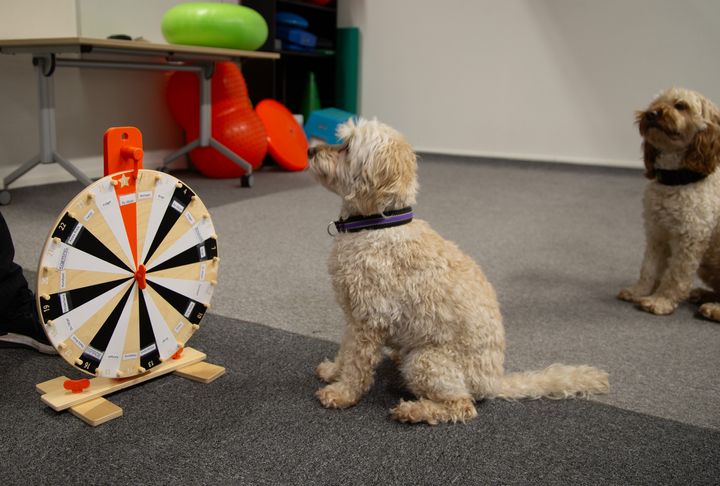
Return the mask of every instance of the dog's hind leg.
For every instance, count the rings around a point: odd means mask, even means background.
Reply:
[[[318,366],[317,373],[327,373],[326,377],[333,382],[317,391],[316,396],[325,408],[345,408],[355,405],[372,384],[375,368],[382,358],[382,350],[384,343],[384,335],[375,328],[351,323],[346,328],[335,362],[325,361]]]
[[[700,314],[709,319],[715,321],[720,321],[720,303],[714,302],[708,302],[710,303],[705,303],[700,306],[699,309]]]
[[[709,286],[712,290],[708,290],[703,288],[696,288],[691,292],[689,300],[694,303],[699,304],[699,313],[709,319],[716,321],[720,321],[720,249],[718,249],[718,239],[716,235],[710,247],[703,257],[702,262],[698,270],[698,275],[703,282]]]
[[[697,304],[702,304],[710,302],[715,302],[720,301],[720,294],[714,291],[699,287],[693,289],[690,293],[688,299],[689,302]]]
[[[391,411],[391,415],[395,420],[412,423],[425,422],[432,425],[444,422],[464,422],[477,416],[473,398],[467,389],[461,367],[444,351],[432,348],[414,350],[406,356],[401,368],[402,373],[408,387],[419,400],[409,401],[402,400]]]
[[[698,310],[701,315],[708,319],[720,322],[720,295],[715,291],[711,291],[703,289],[696,289],[691,293],[691,297],[697,297],[697,299],[691,301],[701,305]]]

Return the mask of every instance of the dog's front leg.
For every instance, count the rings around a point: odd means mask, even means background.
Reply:
[[[680,236],[673,242],[667,268],[663,274],[659,284],[652,295],[639,299],[638,304],[643,310],[660,315],[664,315],[672,313],[681,301],[686,300],[689,296],[693,280],[703,255],[707,248],[708,235],[695,235],[689,236]]]
[[[334,360],[325,359],[315,369],[316,376],[326,383],[333,383],[338,379],[344,353],[344,350],[352,344],[347,341],[354,339],[354,332],[345,331],[342,337],[339,350]],[[353,325],[351,316],[345,329],[348,329]]]
[[[624,288],[617,294],[619,299],[631,302],[637,303],[643,298],[651,295],[657,286],[667,265],[667,261],[670,253],[670,249],[665,238],[656,231],[650,228],[646,232],[646,246],[640,272],[640,276],[638,282],[634,285],[630,287]]]
[[[345,408],[355,405],[372,384],[375,368],[382,358],[382,350],[384,343],[384,333],[375,328],[351,321],[346,328],[337,357],[334,362],[324,361],[316,370],[319,375],[324,372],[332,373],[329,381],[335,381],[316,392],[316,396],[325,408]]]

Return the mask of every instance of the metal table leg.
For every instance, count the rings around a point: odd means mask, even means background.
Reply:
[[[190,142],[178,150],[170,154],[163,159],[161,170],[166,170],[169,163],[183,155],[198,147],[212,147],[228,158],[243,169],[245,173],[241,178],[241,183],[242,187],[252,187],[253,179],[252,173],[253,169],[251,165],[237,154],[222,144],[216,139],[212,137],[212,113],[211,90],[211,83],[214,72],[214,64],[205,64],[199,72],[200,88],[200,108],[199,135],[197,139]]]
[[[39,118],[39,135],[40,153],[31,158],[3,179],[3,190],[0,194],[0,206],[10,203],[10,194],[7,190],[9,185],[38,165],[56,163],[60,165],[78,180],[85,185],[91,184],[92,180],[75,166],[60,155],[57,151],[54,92],[54,79],[55,61],[53,55],[35,56],[33,60],[35,68],[38,90]]]

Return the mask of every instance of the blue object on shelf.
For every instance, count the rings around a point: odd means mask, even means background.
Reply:
[[[337,137],[336,132],[337,126],[355,116],[353,113],[347,112],[333,107],[314,111],[310,115],[304,127],[305,133],[308,139],[315,138],[319,139],[328,144],[339,144],[343,142]]]
[[[299,52],[306,53],[311,53],[315,51],[311,48],[285,41],[283,41],[282,45],[282,49],[289,51]]]
[[[303,29],[309,27],[308,21],[303,17],[294,13],[283,11],[276,13],[276,21],[278,26],[282,25],[299,28]]]
[[[277,37],[285,41],[308,48],[314,48],[317,42],[317,38],[315,35],[300,29],[278,26],[277,31]]]

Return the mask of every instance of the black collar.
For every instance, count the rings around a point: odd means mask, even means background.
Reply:
[[[367,216],[360,215],[334,221],[331,225],[334,224],[336,229],[339,233],[352,232],[358,232],[362,230],[371,230],[380,229],[398,226],[406,224],[412,221],[414,215],[411,207],[406,207],[401,209],[387,211],[381,214],[375,214]],[[327,231],[330,232],[330,224]]]
[[[685,185],[697,182],[706,178],[707,174],[702,173],[686,169],[671,170],[659,169],[655,169],[655,173],[657,182],[663,185],[672,186]]]

